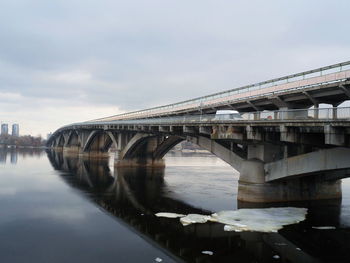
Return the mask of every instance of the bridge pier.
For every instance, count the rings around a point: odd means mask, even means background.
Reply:
[[[283,146],[270,145],[252,145],[248,146],[248,155],[249,159],[242,162],[238,187],[238,201],[260,203],[297,201],[312,200],[337,199],[342,197],[341,188],[341,181],[330,177],[330,174],[325,171],[320,171],[310,176],[302,176],[302,174],[286,178],[280,177],[284,180],[269,181],[266,171],[266,163],[272,163],[276,160],[282,161],[287,160],[286,156],[280,160],[280,154],[287,154]],[[284,174],[285,167],[281,165],[274,165],[274,174]],[[302,167],[298,167],[302,170],[307,171]]]
[[[341,188],[341,180],[326,181],[316,176],[303,177],[276,182],[265,182],[264,178],[265,176],[265,172],[263,168],[263,163],[258,161],[245,161],[240,177],[238,187],[238,195],[237,197],[238,201],[258,203],[283,202],[295,201],[316,200],[336,199],[340,199],[342,195]]]
[[[123,144],[120,150],[116,156],[114,165],[117,167],[128,167],[143,166],[164,167],[165,165],[164,160],[161,158],[164,156],[158,156],[155,154],[158,147],[162,142],[164,140],[163,136],[151,136],[148,134],[138,133],[131,137],[127,138]]]

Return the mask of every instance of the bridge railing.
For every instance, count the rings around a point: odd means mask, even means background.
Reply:
[[[273,121],[274,120],[280,121],[289,120],[294,120],[298,121],[303,120],[350,120],[350,107],[337,107],[333,108],[320,108],[300,109],[288,110],[266,111],[255,112],[243,114],[243,118],[246,120],[259,120],[264,121],[269,120]]]
[[[190,109],[199,109],[211,106],[226,104],[236,100],[252,99],[263,94],[273,94],[295,89],[298,89],[315,86],[322,84],[338,82],[350,78],[350,61],[332,65],[291,75],[257,83],[217,93],[184,101],[167,105],[121,114],[100,119],[95,121],[100,121],[142,118],[146,118],[158,115],[163,115],[170,112],[178,112]]]
[[[240,116],[234,116],[231,114],[223,114],[189,115],[169,117],[162,117],[131,120],[119,120],[104,122],[86,122],[80,124],[82,125],[98,125],[102,124],[111,125],[165,125],[173,125],[180,124],[187,125],[194,124],[224,123],[229,123],[253,121],[261,122],[292,121],[323,121],[350,120],[350,107],[337,107],[333,108],[321,108],[299,109],[286,110],[268,111],[261,111],[245,113]]]

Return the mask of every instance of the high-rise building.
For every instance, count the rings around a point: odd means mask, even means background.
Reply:
[[[2,124],[1,125],[1,135],[8,135],[8,124],[4,123]]]
[[[19,124],[13,124],[12,127],[12,136],[14,136],[18,137],[19,135]]]

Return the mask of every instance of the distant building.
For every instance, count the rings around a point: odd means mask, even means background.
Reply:
[[[14,136],[18,137],[19,135],[19,124],[13,124],[12,127],[12,136]]]
[[[1,125],[1,135],[8,135],[8,124],[4,124],[6,123],[2,124]]]

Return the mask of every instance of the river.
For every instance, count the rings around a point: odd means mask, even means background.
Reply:
[[[153,215],[158,212],[192,213],[209,214],[216,211],[256,207],[256,205],[236,202],[238,173],[218,158],[209,154],[173,152],[166,154],[166,168],[114,168],[112,160],[83,160],[75,156],[66,157],[59,153],[30,149],[15,150],[7,149],[0,149],[0,262],[10,263],[19,262],[61,262],[246,262],[349,262],[350,254],[350,179],[343,180],[343,200],[298,203],[261,205],[262,207],[275,206],[293,206],[309,208],[306,220],[297,224],[289,225],[275,233],[247,232],[227,232],[223,230],[223,225],[216,223],[194,224],[182,227],[178,219],[160,218]],[[333,229],[319,229],[320,226],[331,226]]]

